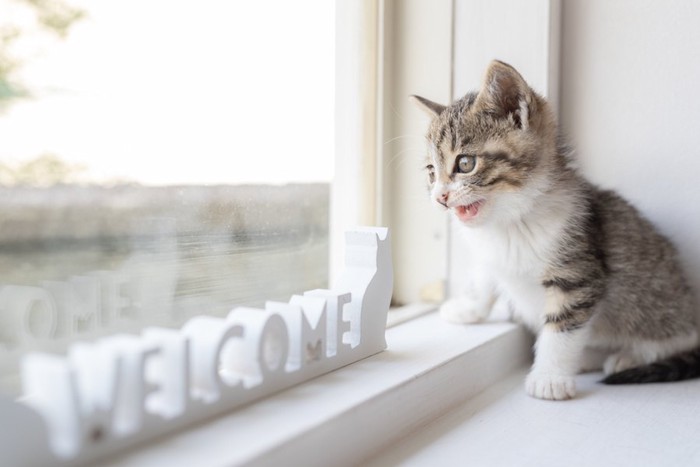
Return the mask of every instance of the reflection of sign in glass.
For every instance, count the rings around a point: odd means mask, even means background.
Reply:
[[[141,304],[159,302],[162,309],[172,302],[172,293],[169,300],[164,300],[163,294],[155,290],[136,286],[140,277],[105,271],[101,271],[82,276],[75,276],[66,281],[45,281],[41,287],[7,285],[0,289],[0,308],[3,312],[0,316],[0,327],[2,331],[2,341],[13,346],[18,345],[29,344],[33,341],[72,336],[86,330],[106,327],[115,320],[137,314],[139,309],[146,308]],[[176,271],[171,268],[172,281],[177,280]],[[157,292],[153,297],[148,291]]]
[[[121,267],[114,271],[95,271],[73,276],[64,281],[42,281],[39,286],[15,285],[0,285],[0,342],[11,348],[32,348],[33,344],[59,338],[67,338],[94,330],[107,329],[118,320],[140,318],[146,311],[151,320],[159,314],[172,314],[178,277],[179,257],[174,220],[167,218],[149,218],[140,220],[131,238],[134,252],[128,256]],[[137,235],[146,231],[151,236]]]
[[[179,330],[147,328],[139,335],[119,335],[105,338],[91,344],[73,344],[66,357],[32,353],[24,358],[22,375],[25,392],[24,405],[0,399],[0,424],[4,424],[0,450],[11,465],[52,465],[58,458],[88,461],[131,444],[178,428],[249,402],[379,352],[386,347],[384,332],[393,284],[390,241],[387,229],[365,228],[346,233],[346,265],[335,290],[316,290],[295,296],[287,303],[268,302],[264,309],[236,308],[225,318],[202,316],[192,318]]]

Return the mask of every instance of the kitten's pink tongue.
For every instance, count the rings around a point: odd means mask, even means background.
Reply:
[[[478,214],[481,203],[480,201],[464,206],[456,206],[455,211],[458,218],[462,221],[467,221],[473,218]]]

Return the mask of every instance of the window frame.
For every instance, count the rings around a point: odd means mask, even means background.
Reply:
[[[423,138],[428,119],[407,98],[412,93],[423,93],[439,100],[449,101],[451,97],[451,81],[453,0],[440,0],[435,2],[380,0],[366,0],[361,2],[338,1],[336,6],[338,41],[336,52],[336,136],[335,177],[332,188],[330,269],[335,272],[342,256],[338,241],[340,233],[348,226],[367,223],[389,227],[392,231],[394,266],[394,302],[400,305],[442,300],[447,274],[447,223],[441,213],[433,209],[426,197],[417,202],[418,213],[402,200],[416,198],[416,188],[424,185],[420,169],[400,156],[411,151],[410,157],[423,153]],[[403,142],[404,135],[411,135],[412,147],[408,149]],[[418,244],[422,245],[419,252],[413,247]]]
[[[458,57],[453,24],[460,24],[465,5],[478,8],[490,0],[440,0],[434,3],[417,0],[337,1],[336,13],[338,40],[336,74],[336,177],[331,188],[330,271],[337,271],[342,259],[342,230],[356,224],[385,225],[392,229],[396,295],[420,314],[435,310],[435,305],[420,304],[427,299],[443,300],[456,263],[448,261],[457,250],[451,238],[455,234],[444,213],[434,209],[426,199],[420,215],[399,207],[414,199],[423,175],[411,165],[394,171],[395,157],[409,145],[401,141],[387,149],[388,140],[410,134],[424,135],[427,117],[409,106],[408,94],[417,93],[441,102],[450,102],[456,87],[453,78]],[[287,463],[343,459],[343,463],[358,463],[400,437],[445,413],[450,407],[473,396],[529,361],[530,338],[520,327],[507,323],[462,328],[442,322],[433,312],[387,330],[389,350],[286,391],[228,415],[149,444],[104,464],[113,466],[177,464],[188,465],[209,457],[218,447],[225,448],[213,462],[265,464],[282,460]],[[533,17],[512,19],[546,29],[545,66],[540,70],[547,78],[548,92],[558,89],[558,17],[561,0],[540,0],[530,13]],[[439,31],[433,41],[411,50],[411,37],[432,32]],[[242,425],[250,435],[240,437],[251,444],[231,442]],[[292,408],[302,417],[288,417],[281,424],[279,414]],[[362,386],[362,393],[345,404],[344,398]],[[507,8],[518,0],[498,0],[498,8]],[[435,346],[439,334],[442,350],[426,357]],[[406,403],[424,401],[407,410]],[[415,261],[417,245],[424,249]],[[376,371],[389,366],[392,371]]]
[[[460,266],[469,261],[459,247],[459,227],[452,217],[436,208],[425,192],[426,181],[422,168],[426,149],[424,137],[430,118],[408,100],[409,95],[417,94],[442,103],[447,103],[480,85],[483,70],[491,59],[496,58],[512,63],[526,75],[529,82],[558,109],[561,0],[540,0],[526,5],[516,0],[439,0],[431,3],[418,0],[367,0],[360,2],[337,1],[336,13],[339,45],[336,50],[336,176],[332,186],[330,271],[335,271],[343,258],[338,241],[343,230],[349,226],[367,223],[389,227],[392,231],[394,266],[394,304],[412,306],[422,303],[438,304],[459,290]],[[499,32],[504,29],[518,34],[518,42]],[[478,27],[486,23],[498,24],[499,28]]]

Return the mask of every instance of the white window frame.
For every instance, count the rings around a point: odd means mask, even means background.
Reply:
[[[450,231],[445,214],[433,208],[425,195],[423,206],[416,208],[416,187],[424,183],[416,164],[395,162],[400,151],[421,151],[427,118],[409,105],[407,96],[415,93],[447,104],[461,87],[451,79],[474,57],[453,55],[462,51],[454,26],[463,24],[465,13],[477,24],[488,19],[488,14],[500,14],[518,6],[518,0],[364,0],[338,0],[336,9],[338,34],[336,164],[336,181],[332,189],[331,270],[336,271],[340,262],[339,232],[351,224],[386,225],[392,229],[396,300],[424,311],[435,307],[419,305],[423,299],[441,299],[451,268],[447,260],[458,250],[449,244]],[[254,464],[259,465],[344,465],[360,463],[403,436],[446,412],[454,405],[473,396],[529,361],[531,339],[520,327],[507,323],[462,327],[443,323],[434,312],[387,330],[388,350],[195,428],[165,438],[103,463],[109,466],[169,466]],[[546,40],[536,44],[526,35],[518,46],[524,50],[538,49],[544,60],[526,74],[533,83],[543,78],[549,94],[558,88],[558,48],[559,0],[539,0],[519,16],[498,17],[499,29],[526,24],[541,31]],[[482,53],[517,63],[518,49],[510,57],[495,45],[506,46],[507,36],[485,30],[479,45]]]
[[[428,121],[419,110],[414,108],[407,97],[413,93],[421,93],[446,102],[451,98],[452,25],[453,0],[421,1],[366,0],[359,2],[337,1],[336,99],[337,110],[335,176],[332,192],[331,213],[331,272],[342,257],[337,245],[338,233],[349,225],[366,223],[388,226],[392,229],[395,273],[394,302],[401,304],[419,303],[431,290],[438,289],[437,300],[443,299],[441,291],[446,278],[447,223],[439,211],[434,210],[425,196],[415,202],[415,188],[424,185],[422,174],[407,158],[419,159],[424,147],[423,135]],[[411,203],[404,202],[407,196]]]

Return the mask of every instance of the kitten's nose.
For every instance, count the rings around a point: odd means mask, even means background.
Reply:
[[[447,207],[447,202],[449,195],[448,191],[437,196],[436,200],[437,202],[445,207]]]

